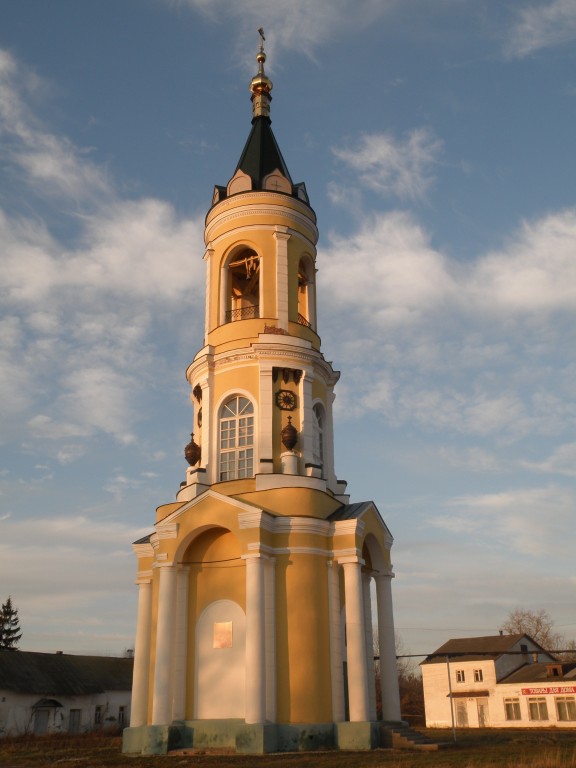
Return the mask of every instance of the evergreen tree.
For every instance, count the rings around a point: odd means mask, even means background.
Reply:
[[[4,604],[0,608],[0,649],[7,650],[18,650],[17,646],[22,636],[19,623],[18,612],[12,604],[10,595]]]

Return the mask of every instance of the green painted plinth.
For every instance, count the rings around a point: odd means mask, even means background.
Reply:
[[[378,722],[362,721],[364,722],[341,722],[335,724],[336,736],[336,742],[335,746],[340,750],[345,750],[354,751],[375,749],[383,745],[383,730],[382,723]]]
[[[124,729],[123,738],[123,752],[130,754],[161,755],[177,749],[232,749],[241,754],[262,754],[274,752],[290,752],[334,749],[347,750],[369,750],[386,745],[385,726],[377,722],[352,722],[315,724],[247,724],[242,720],[200,720],[176,722],[170,725],[144,726]]]

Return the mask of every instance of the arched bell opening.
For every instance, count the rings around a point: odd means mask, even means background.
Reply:
[[[298,321],[299,323],[315,330],[316,325],[315,316],[315,270],[313,261],[310,256],[305,255],[300,258],[298,269]]]
[[[247,319],[260,318],[260,259],[257,253],[249,248],[236,249],[228,260],[224,268],[223,283],[225,296],[223,321],[227,323]]]

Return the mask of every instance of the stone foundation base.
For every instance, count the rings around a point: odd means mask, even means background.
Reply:
[[[261,754],[275,752],[311,751],[328,749],[351,750],[368,750],[390,745],[390,737],[386,724],[381,722],[351,722],[316,724],[247,724],[242,720],[203,720],[176,722],[171,725],[145,726],[125,729],[123,735],[123,753],[153,754],[165,754],[174,749],[233,749],[242,754]]]

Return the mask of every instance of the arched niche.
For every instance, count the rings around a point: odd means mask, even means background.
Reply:
[[[312,257],[308,254],[304,254],[299,258],[298,269],[298,322],[315,330],[315,269]]]

